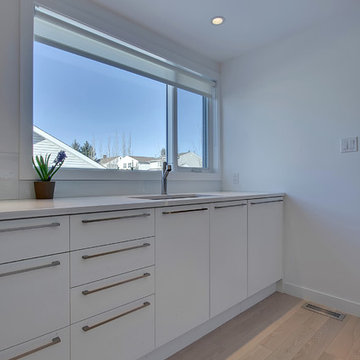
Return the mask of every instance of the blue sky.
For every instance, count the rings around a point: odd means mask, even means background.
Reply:
[[[86,140],[95,145],[97,156],[121,154],[123,138],[128,148],[131,136],[131,155],[158,156],[162,148],[166,147],[166,85],[162,83],[104,64],[39,43],[34,41],[34,124],[70,146],[75,139],[81,144]],[[201,154],[201,97],[179,89],[179,103],[181,107],[179,111],[179,153],[191,150]]]

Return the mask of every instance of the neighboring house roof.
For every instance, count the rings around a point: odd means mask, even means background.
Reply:
[[[161,158],[150,157],[140,156],[136,156],[130,155],[128,156],[142,163],[150,162],[155,161],[161,160],[159,159]]]
[[[33,155],[40,155],[51,154],[50,163],[55,158],[60,150],[65,150],[67,157],[64,163],[63,167],[72,168],[98,168],[103,169],[105,167],[92,160],[56,138],[37,127],[33,125]]]
[[[119,156],[115,156],[111,157],[104,157],[101,159],[99,161],[100,164],[104,165],[110,162],[119,158],[121,157]]]

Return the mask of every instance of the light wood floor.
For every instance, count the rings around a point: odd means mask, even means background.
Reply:
[[[167,360],[360,360],[360,318],[348,315],[342,322],[301,308],[303,301],[285,294],[275,293],[250,309],[228,322],[171,357]]]

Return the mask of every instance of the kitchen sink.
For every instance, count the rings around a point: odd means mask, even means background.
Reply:
[[[131,198],[143,199],[150,200],[166,200],[179,199],[198,198],[203,197],[214,196],[215,195],[199,194],[165,194],[163,195],[148,195],[132,196]]]

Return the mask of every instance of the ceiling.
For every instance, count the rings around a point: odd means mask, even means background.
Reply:
[[[196,51],[216,61],[221,62],[239,55],[251,49],[262,46],[302,30],[339,13],[346,11],[359,0],[183,0],[179,1],[171,0],[92,0],[95,2],[146,28],[188,48]],[[210,23],[210,18],[217,15],[222,15],[226,19],[224,24],[216,27]]]

